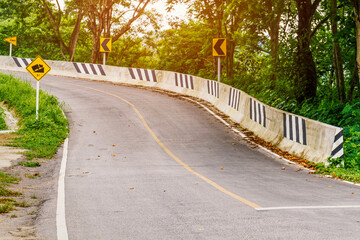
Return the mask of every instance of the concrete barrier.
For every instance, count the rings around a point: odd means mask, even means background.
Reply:
[[[208,101],[243,127],[253,132],[259,137],[275,146],[296,156],[315,162],[326,162],[329,157],[343,157],[343,130],[340,128],[286,112],[269,106],[240,90],[231,87],[222,83],[185,74],[166,71],[108,66],[95,64],[66,62],[45,60],[51,68],[50,75],[54,75],[113,82],[155,87],[199,98]],[[16,71],[25,71],[26,64],[30,63],[31,59],[15,58],[0,56],[0,69]]]

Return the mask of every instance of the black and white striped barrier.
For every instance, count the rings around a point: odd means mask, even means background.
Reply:
[[[102,65],[95,64],[83,63],[76,63],[74,62],[73,64],[75,68],[78,73],[88,74],[99,75],[106,76],[104,69],[103,69]]]
[[[209,94],[218,98],[219,98],[219,82],[214,81],[210,80],[207,80],[207,84],[208,94]]]
[[[129,72],[133,80],[144,80],[153,82],[157,82],[156,73],[155,75],[155,70],[142,69],[134,68],[128,68],[129,70]]]
[[[343,158],[344,153],[343,148],[343,130],[344,129],[340,128],[338,130],[337,128],[336,134],[334,140],[334,142],[331,155],[332,157],[330,158]]]
[[[175,73],[175,85],[180,87],[194,90],[193,76],[184,74],[177,73]]]
[[[294,115],[283,113],[283,119],[284,137],[301,144],[306,145],[307,145],[306,128],[306,123],[305,119],[302,118]]]
[[[238,111],[239,111],[240,99],[240,92],[241,94],[240,90],[234,88],[230,88],[229,98],[228,105],[233,108],[237,110]]]
[[[13,57],[13,59],[15,63],[18,67],[25,68],[26,68],[28,64],[29,64],[34,60],[27,58],[19,58]]]
[[[261,125],[266,128],[266,110],[265,105],[250,98],[250,119],[260,124]]]

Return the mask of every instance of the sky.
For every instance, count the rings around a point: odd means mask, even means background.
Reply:
[[[184,19],[186,14],[186,6],[182,4],[177,5],[169,14],[166,10],[166,0],[158,0],[156,3],[152,4],[149,5],[148,8],[154,8],[158,10],[158,12],[164,15],[163,18],[164,23],[163,21],[164,28],[169,28],[169,26],[165,22],[167,18],[172,16],[177,17],[181,18],[179,19]],[[61,8],[63,9],[65,4],[64,1],[65,0],[58,0]],[[56,3],[56,0],[51,0],[55,3]]]

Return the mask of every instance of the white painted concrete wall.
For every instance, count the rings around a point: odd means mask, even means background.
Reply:
[[[208,101],[243,127],[253,132],[259,137],[279,148],[296,156],[315,162],[326,162],[327,158],[334,154],[333,149],[341,143],[342,147],[342,129],[337,127],[326,124],[279,110],[264,104],[240,90],[235,89],[227,85],[213,81],[193,76],[166,71],[154,70],[150,70],[109,66],[105,66],[57,61],[45,60],[51,68],[50,75],[54,75],[86,79],[107,81],[117,83],[123,83],[146,86],[152,86],[195,97]],[[16,71],[26,71],[22,59],[17,59],[18,63],[13,58],[0,56],[0,69],[4,69]],[[341,147],[336,156],[341,156],[343,152]],[[335,136],[338,134],[339,139],[335,145]],[[293,131],[288,131],[291,127]],[[99,71],[103,71],[104,75]]]

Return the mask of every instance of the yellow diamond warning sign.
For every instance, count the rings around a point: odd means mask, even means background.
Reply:
[[[4,40],[7,42],[11,43],[11,44],[16,46],[17,44],[17,37],[15,36],[13,37],[5,38]]]
[[[48,66],[46,62],[39,56],[38,55],[26,68],[26,69],[38,82],[44,76],[51,70],[50,66]]]

